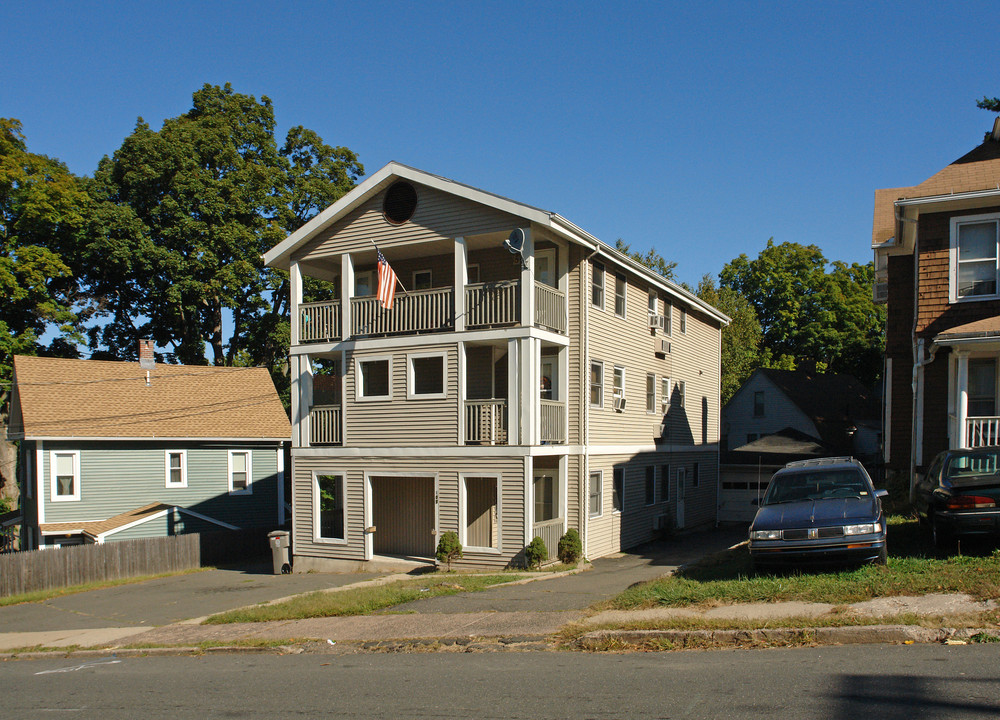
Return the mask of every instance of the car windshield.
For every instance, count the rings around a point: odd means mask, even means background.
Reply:
[[[847,468],[796,472],[779,474],[771,479],[761,505],[768,505],[793,502],[865,497],[869,494],[867,483],[857,470]]]
[[[986,450],[984,451],[973,451],[953,454],[948,458],[944,468],[943,475],[944,479],[954,485],[973,484],[980,484],[984,482],[1000,481],[998,462],[998,452],[994,450]]]

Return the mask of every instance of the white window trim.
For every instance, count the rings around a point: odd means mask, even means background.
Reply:
[[[253,495],[253,474],[252,451],[248,449],[246,450],[229,450],[227,454],[227,478],[229,495]],[[236,454],[246,454],[247,476],[247,481],[246,488],[241,490],[234,489],[233,482],[233,456]]]
[[[368,285],[371,291],[371,293],[367,295],[359,295],[355,294],[355,297],[374,297],[377,293],[377,287],[375,281],[375,273],[372,269],[355,273],[355,281],[354,283],[355,291],[359,283],[358,280],[361,278],[368,278]]]
[[[626,474],[626,468],[623,466],[619,467],[614,467],[612,470],[612,483],[611,487],[612,509],[612,514],[623,514],[625,509],[625,496]],[[621,490],[619,494],[621,508],[614,508],[614,497],[615,475],[617,471],[621,471],[622,482],[621,486]]]
[[[319,544],[348,545],[347,504],[346,496],[347,490],[347,473],[339,470],[318,472],[314,470],[311,474],[312,480],[313,530],[313,542]],[[323,537],[319,534],[321,525],[320,520],[320,508],[318,478],[320,476],[341,476],[343,499],[343,521],[344,539]]]
[[[172,489],[187,488],[187,477],[186,450],[165,450],[165,488]],[[175,454],[180,455],[180,462],[181,480],[177,483],[170,482],[171,473],[170,456]]]
[[[604,311],[607,304],[607,269],[604,264],[596,261],[591,261],[591,270],[590,305]],[[593,290],[596,284],[594,270],[600,266],[601,274],[601,281],[600,285],[601,291],[601,303],[597,304],[593,302]]]
[[[50,473],[50,502],[71,502],[80,501],[81,497],[81,486],[80,455],[80,451],[56,450],[52,450],[49,457]],[[73,459],[73,483],[74,493],[71,495],[58,495],[57,490],[58,486],[56,476],[56,455],[70,455]]]
[[[679,390],[679,396],[680,400],[679,405],[680,408],[684,408],[686,405],[686,382],[682,380],[678,380],[677,383]]]
[[[604,399],[605,393],[604,389],[605,377],[605,372],[604,363],[601,361],[591,360],[591,374],[594,365],[599,365],[601,369],[600,392],[600,404],[592,404],[590,396],[593,383],[588,376],[588,399],[589,407],[598,409],[602,409],[604,406]]]
[[[626,376],[626,371],[625,366],[615,365],[613,366],[612,381],[612,388],[613,398],[620,397],[625,398]],[[617,370],[620,370],[622,379],[620,393],[615,386],[615,375]]]
[[[650,415],[657,415],[657,376],[653,373],[646,373],[646,380],[647,385],[646,390],[646,412]],[[650,377],[652,380],[652,405],[650,408],[650,401],[649,387]]]
[[[472,284],[478,284],[482,282],[481,277],[481,267],[479,263],[469,263],[467,267],[467,277],[470,278],[469,283]],[[475,275],[476,279],[473,281],[471,279],[473,275],[473,270],[475,270]]]
[[[615,273],[615,281],[614,290],[615,294],[614,311],[614,315],[623,319],[627,319],[628,287],[628,283],[627,276],[623,273]],[[622,312],[620,315],[617,311],[618,299],[618,281],[621,280],[623,285],[622,300]]]
[[[500,474],[486,473],[459,473],[459,518],[460,540],[464,551],[478,553],[499,555],[502,551],[503,536],[502,529],[502,478]],[[495,481],[497,517],[497,539],[498,547],[471,546],[467,545],[467,491],[466,482],[467,478],[478,478],[491,479]]]
[[[412,282],[411,289],[416,290],[418,285],[417,280],[417,276],[420,275],[427,274],[429,278],[428,290],[433,287],[433,273],[431,269],[421,269],[412,271],[411,278]]]
[[[669,300],[665,299],[664,302],[664,332],[668,337],[672,336],[672,329],[673,325],[672,316],[673,305]]]
[[[391,401],[393,393],[393,355],[381,355],[377,356],[355,357],[355,399],[359,402],[368,402]],[[362,363],[373,362],[379,361],[388,361],[388,370],[387,395],[367,396],[363,394],[363,376],[361,370]]]
[[[672,382],[670,378],[666,376],[662,376],[660,382],[662,395],[661,400],[661,410],[663,415],[667,415],[670,408],[670,399],[672,388]]]
[[[998,222],[998,246],[1000,246],[1000,213],[984,214],[952,217],[950,221],[949,274],[949,303],[961,303],[1000,299],[1000,266],[997,270],[997,292],[990,295],[975,295],[963,297],[958,297],[957,293],[958,287],[958,229],[960,225],[994,221]],[[998,264],[1000,264],[1000,247],[998,247]]]
[[[413,353],[407,355],[407,400],[427,400],[447,398],[448,388],[448,351],[436,351],[423,353]],[[413,364],[413,359],[430,358],[439,356],[442,360],[442,393],[415,394],[415,380]],[[391,393],[391,359],[390,361],[390,395]]]
[[[599,518],[603,516],[603,499],[604,495],[603,488],[603,470],[592,470],[588,476],[587,500],[588,510],[588,517],[592,519],[595,518]],[[592,513],[590,509],[590,480],[595,475],[599,477],[598,487],[598,501],[599,509],[596,514]]]
[[[682,307],[680,310],[680,320],[679,325],[681,334],[686,334],[687,328],[687,315],[688,317],[687,309]]]
[[[647,290],[647,297],[648,315],[658,315],[659,302],[658,293],[654,290]]]

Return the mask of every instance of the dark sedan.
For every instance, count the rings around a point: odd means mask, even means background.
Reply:
[[[826,458],[790,463],[772,477],[749,531],[749,550],[754,567],[781,564],[811,564],[857,562],[874,562],[885,564],[887,560],[886,525],[880,499],[888,493],[884,490],[875,490],[869,476],[860,462],[850,457]]]
[[[941,452],[932,461],[926,474],[915,484],[914,503],[922,521],[931,527],[935,545],[943,549],[949,549],[957,537],[977,535],[1000,535],[1000,447],[986,447],[974,449],[958,449]]]

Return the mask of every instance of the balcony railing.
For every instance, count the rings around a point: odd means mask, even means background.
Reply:
[[[1000,444],[1000,417],[969,417],[966,423],[966,448],[973,448],[996,445]]]
[[[565,406],[564,402],[541,399],[540,404],[540,438],[543,443],[566,443]]]
[[[310,411],[309,419],[310,439],[310,445],[339,445],[343,444],[340,406],[314,406]]]
[[[564,518],[556,518],[551,520],[535,523],[533,525],[533,537],[540,537],[544,541],[548,554],[548,559],[553,559],[557,554],[559,540],[563,533]]]
[[[445,330],[453,327],[454,311],[453,288],[436,288],[396,294],[392,310],[384,310],[376,297],[351,298],[352,336],[369,336]]]
[[[566,302],[565,295],[557,289],[543,283],[535,282],[535,324],[561,333],[565,333],[567,329],[566,324]]]
[[[465,432],[467,444],[496,445],[508,445],[507,414],[507,401],[503,399],[489,399],[487,400],[466,400],[465,405]]]
[[[340,312],[341,304],[339,300],[331,301],[303,303],[299,305],[300,315],[300,342],[320,342],[331,341],[339,338],[341,333]]]
[[[520,321],[520,282],[516,280],[466,285],[466,327],[481,327],[515,325]]]

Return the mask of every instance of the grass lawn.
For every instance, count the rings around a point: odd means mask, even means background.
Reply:
[[[755,574],[751,569],[749,554],[746,546],[714,555],[680,573],[633,587],[602,605],[597,609],[638,609],[662,606],[679,607],[685,606],[797,600],[801,601],[843,604],[890,596],[961,592],[982,600],[1000,597],[1000,553],[995,544],[963,547],[964,554],[938,558],[929,540],[929,534],[912,519],[894,515],[888,519],[889,562],[887,566],[868,566],[820,571]]]
[[[255,606],[231,611],[207,618],[206,624],[219,624],[243,622],[256,622],[368,614],[418,599],[484,590],[495,585],[517,581],[528,576],[506,573],[491,575],[470,575],[452,574],[430,575],[415,579],[327,592],[315,592],[302,595],[281,603]]]

